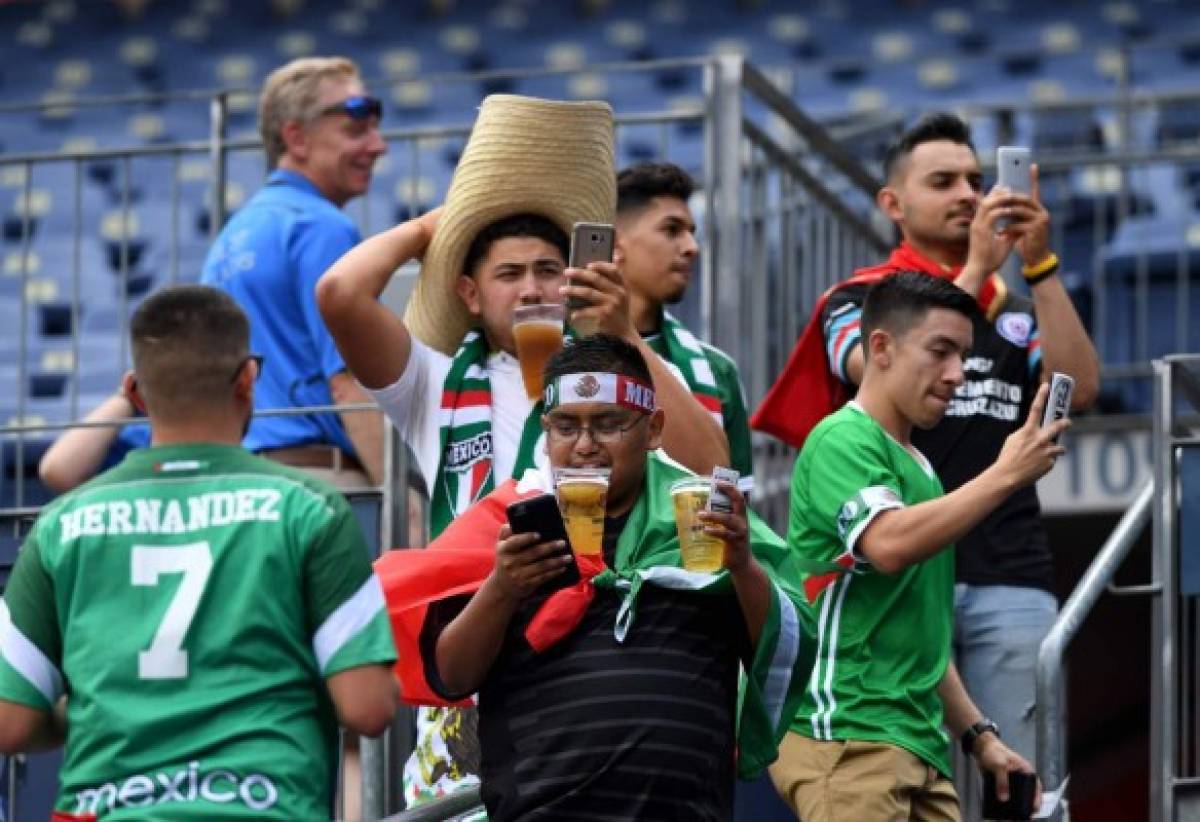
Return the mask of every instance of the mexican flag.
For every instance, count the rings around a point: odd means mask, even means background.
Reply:
[[[845,571],[839,566],[800,559],[766,524],[750,512],[751,550],[771,581],[770,608],[752,660],[743,660],[738,738],[738,771],[743,778],[752,778],[775,759],[779,741],[790,725],[813,666],[815,650],[814,621],[802,587],[806,575]],[[508,480],[451,523],[425,550],[391,551],[375,562],[388,605],[398,652],[397,671],[404,701],[417,705],[449,705],[428,684],[419,641],[428,607],[432,602],[477,590],[494,566],[496,533],[506,520],[505,508],[512,501],[552,490],[548,474],[529,470],[519,482]],[[579,623],[598,587],[616,590],[623,599],[613,631],[618,642],[637,628],[637,602],[646,584],[692,591],[698,596],[736,596],[729,572],[697,573],[682,569],[669,484],[692,473],[659,451],[648,454],[645,486],[619,538],[613,568],[581,563],[581,583],[550,595],[527,628],[526,637],[534,649],[543,650],[564,637]]]

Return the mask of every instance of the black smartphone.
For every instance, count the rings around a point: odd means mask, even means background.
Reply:
[[[534,596],[543,596],[560,589],[572,586],[580,581],[580,571],[574,556],[556,497],[549,493],[512,502],[506,509],[508,521],[514,533],[539,533],[541,541],[563,540],[566,544],[563,554],[571,560],[562,573],[545,582],[534,592]]]
[[[983,771],[984,793],[982,814],[984,818],[992,820],[1030,820],[1036,809],[1033,805],[1036,792],[1036,775],[1018,771],[1008,771],[1008,778],[1010,795],[1008,801],[1002,802],[997,798],[995,776],[989,771]]]
[[[611,224],[579,222],[574,224],[571,237],[568,264],[572,268],[585,268],[593,261],[611,262],[613,258],[615,239],[615,229]],[[569,311],[586,307],[588,303],[580,298],[571,298],[566,302]]]

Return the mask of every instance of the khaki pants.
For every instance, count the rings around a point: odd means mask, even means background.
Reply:
[[[816,741],[789,731],[780,745],[779,759],[770,767],[770,774],[777,791],[803,822],[959,822],[960,816],[957,797],[952,782],[907,750],[889,744],[861,741]]]

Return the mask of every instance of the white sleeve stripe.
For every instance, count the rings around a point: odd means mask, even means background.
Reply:
[[[63,692],[63,682],[60,672],[39,648],[13,624],[7,604],[0,598],[0,655],[20,674],[52,705]]]
[[[870,565],[869,561],[857,548],[857,543],[861,535],[868,525],[881,513],[888,510],[901,509],[905,507],[901,501],[879,503],[871,507],[868,513],[850,533],[846,539],[846,547],[856,561]]]
[[[379,579],[373,572],[356,593],[344,602],[327,618],[313,636],[313,648],[322,675],[332,657],[361,632],[385,606],[384,594]]]
[[[781,715],[794,671],[793,671],[799,652],[800,634],[798,617],[793,603],[777,584],[773,584],[773,593],[779,604],[780,618],[779,633],[763,690],[764,706],[771,720],[772,728],[778,728],[781,720]]]

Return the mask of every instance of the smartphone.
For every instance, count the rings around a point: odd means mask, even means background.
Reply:
[[[1000,146],[997,150],[996,160],[997,176],[997,184],[1006,188],[1015,193],[1032,194],[1031,152],[1029,148],[1016,146]],[[1010,219],[1002,218],[995,224],[1001,231],[1009,225]]]
[[[982,817],[992,820],[1030,820],[1035,810],[1033,804],[1036,793],[1036,775],[1027,773],[1009,770],[1008,775],[1010,797],[1007,801],[1001,803],[996,794],[995,776],[989,771],[983,771],[984,791]]]
[[[570,267],[584,269],[590,262],[612,262],[616,230],[610,224],[578,222],[573,225],[568,262]],[[567,304],[568,311],[586,307],[588,303],[578,298],[569,298]]]
[[[722,491],[718,487],[717,482],[724,482],[737,486],[740,478],[739,472],[731,468],[720,466],[715,466],[712,470],[712,483],[706,510],[711,512],[732,513],[733,509],[732,500]]]
[[[562,573],[545,582],[534,592],[534,596],[540,597],[575,584],[580,580],[580,572],[572,550],[556,497],[552,494],[544,494],[516,501],[507,506],[506,514],[513,533],[539,533],[541,541],[563,540],[566,544],[563,554],[571,560]]]
[[[1069,417],[1070,405],[1074,387],[1074,381],[1072,377],[1066,374],[1053,371],[1050,382],[1050,389],[1042,421],[1043,427],[1061,419]]]

